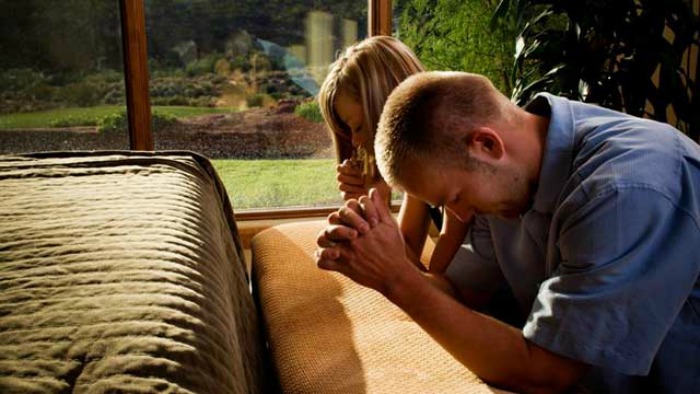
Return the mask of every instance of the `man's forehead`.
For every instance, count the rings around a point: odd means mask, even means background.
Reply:
[[[432,171],[424,165],[418,165],[409,167],[397,186],[406,192],[433,206],[440,206],[446,197],[444,196],[445,192],[445,183],[447,180],[443,171]]]

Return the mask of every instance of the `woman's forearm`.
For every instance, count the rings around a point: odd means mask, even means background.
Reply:
[[[427,236],[430,223],[428,212],[428,206],[423,202],[406,194],[403,201],[398,217],[399,227],[408,249],[416,256],[420,257],[422,253],[425,242]]]

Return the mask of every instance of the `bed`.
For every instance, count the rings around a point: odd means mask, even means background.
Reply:
[[[263,351],[258,331],[257,314],[250,292],[242,249],[228,196],[208,160],[189,152],[74,152],[0,156],[0,377],[0,393],[133,392],[212,393],[254,393],[263,390]]]

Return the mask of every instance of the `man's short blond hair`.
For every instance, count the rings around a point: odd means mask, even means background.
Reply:
[[[506,116],[509,100],[499,92],[487,78],[481,75],[461,72],[424,72],[410,77],[403,82],[391,93],[382,112],[375,140],[375,152],[377,156],[377,165],[383,177],[389,184],[397,186],[410,174],[404,174],[407,163],[413,165],[426,163],[474,168],[475,163],[468,156],[463,148],[464,132],[485,125],[493,124]]]

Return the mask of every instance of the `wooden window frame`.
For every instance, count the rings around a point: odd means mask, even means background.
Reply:
[[[154,150],[154,142],[151,126],[151,115],[146,33],[145,10],[144,0],[120,0],[126,94],[130,146],[130,150],[141,150],[150,151]],[[275,209],[243,210],[235,215],[237,220],[261,220],[324,217],[338,207],[306,208],[283,208]],[[392,19],[392,7],[391,0],[368,0],[368,36],[391,35]]]
[[[124,56],[124,72],[128,122],[130,150],[149,151],[154,150],[154,142],[151,130],[151,115],[149,85],[145,13],[145,5],[143,0],[120,0],[120,7],[122,26],[122,44]]]
[[[392,4],[391,0],[368,0],[368,36],[385,35],[392,35]]]

